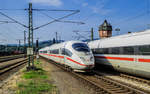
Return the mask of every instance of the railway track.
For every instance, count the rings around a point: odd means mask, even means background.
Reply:
[[[7,80],[10,76],[11,78],[11,74],[12,75],[17,72],[17,71],[23,67],[25,67],[23,66],[27,63],[28,59],[26,58],[18,58],[20,59],[11,60],[4,63],[0,63],[0,88],[6,81],[7,83]]]
[[[121,77],[127,79],[128,79],[139,82],[144,83],[150,85],[150,80],[147,80],[145,79],[132,76],[121,73],[120,76]]]
[[[11,60],[17,59],[25,56],[23,55],[25,54],[20,54],[22,55],[14,55],[8,56],[0,57],[0,63],[1,63]]]
[[[6,65],[0,66],[0,75],[1,75],[14,68],[23,64],[27,62],[27,59],[23,59],[19,60],[16,62],[11,63]]]
[[[97,94],[146,94],[147,92],[142,91],[126,85],[123,83],[121,83],[117,81],[110,79],[109,79],[106,77],[98,75],[94,73],[93,75],[87,75],[79,73],[78,73],[71,71],[71,69],[65,66],[63,66],[53,61],[52,60],[53,64],[54,64],[60,68],[68,72],[75,77],[84,83],[85,85],[90,87],[90,89],[92,88],[95,92]]]
[[[149,90],[150,84],[150,80],[147,80],[143,78],[133,76],[121,73],[112,73],[114,72],[110,73],[109,73],[101,71],[92,71],[96,74],[101,76],[105,76],[108,80],[109,79],[119,82],[120,83],[126,84],[124,85],[129,86],[136,89],[146,92],[148,94],[150,94],[150,88]],[[116,78],[117,76],[117,79],[114,79]],[[111,76],[106,76],[109,75]],[[114,77],[115,75],[115,78]]]

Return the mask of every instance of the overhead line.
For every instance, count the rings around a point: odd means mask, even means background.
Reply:
[[[37,27],[32,30],[35,30],[48,25],[59,20],[66,18],[79,12],[80,11],[75,11],[77,12],[74,12],[65,16],[61,17],[50,22],[43,25]]]
[[[14,23],[16,22],[8,21],[0,21],[2,23]]]
[[[126,21],[126,22],[129,21],[134,20],[138,18],[146,15],[148,13],[145,12],[143,13],[130,18],[128,18],[124,20],[117,22],[119,23],[114,23],[114,25],[116,25]]]
[[[86,23],[83,22],[71,21],[64,21],[58,20],[44,13],[40,12],[42,14],[58,22],[71,23],[84,24]]]
[[[31,10],[38,11],[64,11],[67,12],[65,11],[72,12],[80,12],[80,10],[62,10],[50,9],[33,9]],[[24,9],[27,10],[29,9]]]
[[[13,11],[11,10],[15,11],[16,10],[16,11],[20,10],[24,10],[26,9],[0,9],[1,10]]]
[[[16,23],[17,23],[22,26],[27,28],[29,27],[25,25],[12,18],[1,12],[0,13],[0,14],[8,18]]]

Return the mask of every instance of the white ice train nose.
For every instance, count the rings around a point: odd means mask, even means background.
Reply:
[[[94,66],[94,57],[92,56],[83,56],[85,57],[80,57],[80,58],[82,62],[85,66],[85,68],[87,68],[92,69]]]

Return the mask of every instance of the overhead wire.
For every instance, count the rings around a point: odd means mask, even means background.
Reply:
[[[50,9],[32,9],[35,11],[56,11],[69,12],[80,12],[80,10],[62,10]],[[27,10],[29,9],[24,9]]]
[[[25,25],[14,19],[1,12],[0,13],[0,14],[11,20],[24,27],[28,28],[29,27]]]
[[[69,14],[62,17],[56,19],[52,21],[42,25],[34,28],[33,30],[36,30],[40,28],[48,25],[57,21],[58,20],[60,20],[66,18],[75,14],[79,12],[80,11],[76,11],[74,12]]]
[[[117,25],[122,23],[125,22],[131,21],[144,16],[148,13],[144,12],[140,14],[132,17],[127,18],[124,20],[120,21],[116,23],[113,24],[116,25]]]
[[[0,9],[1,10],[2,10],[13,11],[11,10],[15,11],[26,10],[24,9]]]
[[[57,20],[57,19],[52,17],[45,13],[41,12],[40,13],[42,14],[49,18],[50,18],[58,22],[69,23],[73,23],[82,24],[86,24],[83,22],[71,21],[67,21]]]

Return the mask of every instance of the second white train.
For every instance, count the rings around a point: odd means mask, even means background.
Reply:
[[[142,32],[138,32],[122,35],[113,37],[99,40],[92,41],[88,43],[89,46],[92,50],[95,57],[95,60],[97,64],[99,64],[111,67],[119,71],[129,73],[135,75],[141,76],[143,77],[150,78],[150,30],[147,30]]]

